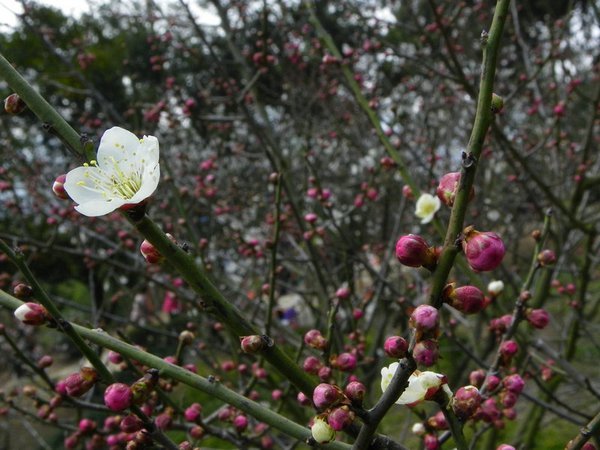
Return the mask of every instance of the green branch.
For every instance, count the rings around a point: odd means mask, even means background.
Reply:
[[[100,330],[92,330],[79,325],[73,324],[74,330],[86,339],[95,344],[119,353],[150,367],[158,369],[162,377],[169,377],[193,388],[197,389],[239,409],[251,415],[257,419],[301,441],[305,441],[311,437],[311,433],[309,429],[292,421],[253,401],[227,388],[217,381],[210,381],[183,368],[169,363],[159,357],[143,351],[138,348],[117,339]],[[23,303],[0,289],[0,306],[13,310],[19,307]],[[339,442],[332,442],[325,447],[337,450],[351,449],[349,445]]]

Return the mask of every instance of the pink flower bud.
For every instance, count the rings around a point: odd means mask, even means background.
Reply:
[[[524,388],[525,382],[519,374],[513,374],[505,377],[502,381],[503,385],[505,389],[516,394],[520,394]]]
[[[350,289],[347,287],[341,287],[336,291],[335,295],[338,299],[343,300],[345,300],[349,298],[351,294]]]
[[[155,264],[159,263],[164,259],[157,249],[148,240],[144,240],[140,246],[140,251],[147,263],[151,264]]]
[[[506,358],[510,358],[514,356],[518,351],[519,347],[517,342],[512,340],[509,340],[502,343],[500,349],[500,353]]]
[[[317,409],[325,409],[333,406],[337,404],[344,399],[344,394],[338,386],[326,383],[321,383],[314,389],[313,394],[313,403]]]
[[[546,266],[550,266],[554,264],[555,264],[556,260],[557,260],[556,255],[553,251],[549,249],[544,249],[546,250],[543,250],[538,254],[537,259],[540,265],[545,267]]]
[[[124,417],[121,421],[119,425],[120,430],[126,433],[135,433],[143,428],[143,423],[140,418],[132,414]]]
[[[422,267],[422,266],[431,270],[435,267],[437,260],[435,250],[427,244],[427,243],[422,237],[412,234],[400,236],[396,244],[396,256],[399,262],[404,265],[410,267]]]
[[[53,364],[53,358],[49,355],[42,355],[37,362],[37,366],[42,369],[49,367]]]
[[[155,422],[156,426],[161,430],[167,430],[171,428],[173,422],[173,418],[171,414],[168,412],[164,412],[155,417]]]
[[[391,336],[386,339],[384,345],[384,350],[386,354],[390,357],[395,358],[402,358],[405,356],[408,349],[408,343],[403,337],[399,336]]]
[[[530,325],[532,325],[534,328],[541,329],[545,328],[548,324],[550,320],[549,314],[546,310],[542,309],[531,309],[526,312],[526,318]]]
[[[104,402],[107,407],[113,411],[121,411],[127,409],[132,404],[133,396],[131,389],[129,386],[123,383],[114,383],[107,387],[104,393]]]
[[[324,382],[328,382],[332,375],[332,371],[331,367],[325,366],[324,366],[319,369],[317,374],[320,380]]]
[[[486,378],[485,383],[485,388],[488,392],[492,392],[497,389],[497,388],[500,384],[501,381],[500,378],[494,375],[491,375]]]
[[[303,366],[303,370],[309,373],[313,374],[317,374],[322,365],[321,361],[317,358],[313,356],[308,356],[304,361]]]
[[[306,332],[304,336],[304,342],[309,346],[316,349],[320,350],[324,350],[327,346],[327,341],[322,335],[320,331],[315,329],[313,329]]]
[[[426,434],[423,439],[424,448],[427,450],[437,450],[441,447],[440,446],[439,440],[437,436],[432,434]]]
[[[300,392],[297,395],[297,399],[298,403],[302,406],[307,406],[311,404],[311,401],[304,393]]]
[[[496,400],[493,398],[489,398],[482,403],[480,408],[477,413],[477,416],[482,418],[485,421],[489,423],[497,420],[501,417],[501,413],[496,404]]]
[[[62,174],[57,177],[54,182],[52,186],[52,190],[54,194],[57,198],[65,200],[70,198],[69,197],[64,187],[64,184],[66,180],[66,174]]]
[[[512,408],[516,403],[518,399],[518,395],[516,393],[506,390],[505,390],[501,392],[500,396],[500,400],[504,408]]]
[[[485,305],[485,301],[483,292],[475,286],[464,286],[457,288],[454,287],[456,283],[452,283],[447,285],[443,293],[444,301],[448,303],[453,307],[465,314],[473,314],[481,311]]]
[[[123,360],[122,356],[118,353],[113,351],[109,351],[108,356],[108,361],[113,364],[119,364],[124,361]]]
[[[486,374],[484,370],[482,369],[472,371],[469,375],[469,380],[470,384],[475,386],[477,387],[481,387],[485,379]]]
[[[344,391],[345,395],[354,403],[361,405],[366,394],[366,388],[364,384],[358,381],[351,381],[346,387]]]
[[[412,189],[409,185],[404,185],[402,189],[402,193],[403,197],[409,200],[410,200],[414,199],[414,197]]]
[[[95,421],[86,418],[79,420],[78,428],[83,434],[87,434],[91,433],[95,430],[97,425]]]
[[[462,242],[463,251],[472,270],[479,272],[491,271],[500,265],[505,253],[505,247],[501,238],[496,234],[492,232],[478,232],[472,227],[467,227],[464,231],[464,238]]]
[[[20,321],[25,324],[29,325],[38,326],[43,325],[47,323],[50,317],[45,307],[39,304],[31,302],[27,302],[18,307],[14,312],[14,316]]]
[[[455,198],[460,181],[461,176],[460,172],[452,172],[444,175],[440,180],[439,184],[437,188],[436,193],[439,199],[447,206],[452,207],[454,203]],[[474,188],[472,187],[470,191],[468,201],[472,200],[474,196]]]
[[[413,356],[416,362],[421,365],[428,367],[432,366],[437,361],[439,354],[439,348],[437,342],[428,338],[427,340],[423,340],[416,343],[413,350]]]
[[[202,410],[202,406],[198,403],[194,403],[188,407],[184,412],[184,416],[186,421],[191,422],[196,422],[200,419]]]
[[[312,224],[313,224],[317,221],[318,217],[315,213],[308,213],[304,216],[304,220],[309,223]]]
[[[498,446],[496,450],[516,450],[515,447],[512,446],[507,444],[502,444]]]
[[[342,406],[332,410],[327,417],[327,421],[333,430],[338,431],[342,430],[353,422],[355,417],[354,413],[350,410],[348,406]]]
[[[335,360],[335,366],[340,370],[345,372],[349,372],[353,371],[356,367],[357,363],[356,356],[348,352],[339,354]]]
[[[438,411],[435,415],[427,419],[427,426],[432,429],[439,430],[444,430],[449,428],[448,423],[442,411]]]
[[[253,354],[258,352],[262,350],[265,346],[265,341],[261,336],[257,335],[252,335],[250,336],[246,336],[241,339],[241,348],[243,352],[249,354]]]
[[[240,433],[244,431],[248,426],[248,422],[249,424],[248,418],[244,415],[240,414],[235,417],[233,421],[233,424],[237,432]]]
[[[479,390],[474,386],[465,386],[458,389],[454,395],[451,405],[453,410],[459,419],[464,421],[472,416],[480,405],[482,400]]]
[[[438,310],[434,307],[429,305],[419,305],[412,313],[410,319],[410,324],[414,327],[419,331],[424,332],[437,330],[439,323],[439,314]]]
[[[97,379],[97,373],[94,368],[87,367],[83,367],[80,372],[72,374],[65,378],[63,386],[59,387],[58,382],[56,387],[58,392],[60,393],[59,388],[65,392],[68,396],[78,397],[84,394],[92,388]]]

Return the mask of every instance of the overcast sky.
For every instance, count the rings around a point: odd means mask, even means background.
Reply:
[[[89,2],[85,0],[37,0],[37,2],[45,5],[49,5],[63,10],[65,14],[77,16],[84,12],[90,12]],[[20,14],[22,10],[20,1],[14,0],[0,0],[0,31],[4,31],[7,26],[14,26],[17,21],[15,14]],[[189,2],[190,7],[198,19],[200,23],[210,24],[214,25],[219,23],[218,17],[211,13],[195,6],[195,2]],[[101,0],[93,0],[94,4],[105,3]]]

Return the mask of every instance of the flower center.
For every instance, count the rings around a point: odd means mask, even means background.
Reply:
[[[142,177],[141,170],[133,167],[133,164],[129,164],[130,171],[125,172],[121,166],[128,160],[116,161],[112,156],[107,162],[106,167],[99,167],[96,161],[92,160],[89,165],[84,163],[85,167],[93,166],[83,175],[90,181],[92,186],[87,186],[86,182],[81,180],[80,185],[101,193],[108,200],[118,198],[125,200],[131,199],[139,190],[142,184]]]

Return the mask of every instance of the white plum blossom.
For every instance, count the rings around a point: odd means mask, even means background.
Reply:
[[[439,198],[427,193],[423,193],[419,198],[416,203],[415,215],[420,218],[422,224],[426,224],[432,221],[435,214],[440,208],[441,202]]]
[[[398,404],[412,406],[429,399],[442,388],[449,400],[453,396],[452,392],[448,386],[444,375],[429,371],[422,372],[417,370],[408,378],[408,386],[396,402]],[[382,367],[381,372],[382,377],[381,384],[381,388],[384,393],[386,391],[400,363],[396,362],[387,367]]]
[[[488,284],[487,289],[490,294],[495,296],[499,294],[503,291],[504,287],[504,283],[500,280],[495,280],[493,281],[492,281]]]
[[[159,156],[159,144],[157,138],[153,136],[145,136],[140,139],[132,133],[119,127],[114,127],[103,133],[97,153],[97,159],[92,161],[70,171],[66,176],[64,187],[70,197],[78,205],[74,208],[82,214],[91,217],[105,215],[125,205],[137,205],[153,194],[157,187],[160,175]]]

